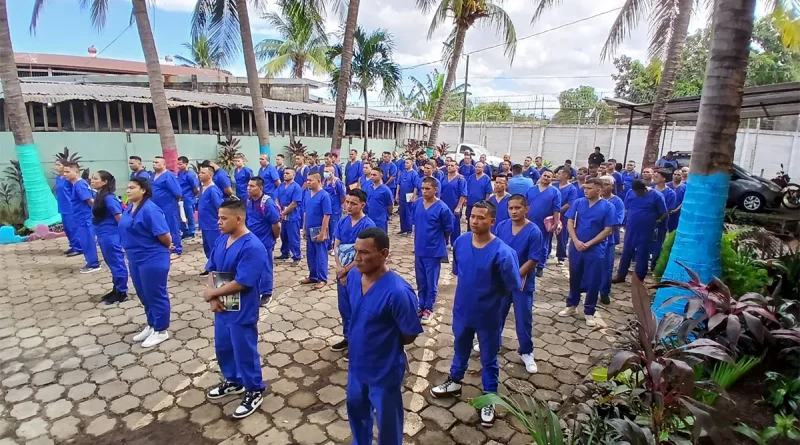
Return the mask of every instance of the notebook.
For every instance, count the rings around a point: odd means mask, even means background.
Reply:
[[[226,311],[240,311],[240,293],[236,293],[231,295],[223,296],[219,298],[223,305]],[[212,281],[215,288],[219,288],[232,281],[236,278],[234,273],[216,272],[211,272]]]

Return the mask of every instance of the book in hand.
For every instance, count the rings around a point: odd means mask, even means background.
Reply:
[[[226,311],[240,311],[240,293],[237,293],[220,297],[218,297]],[[211,272],[212,281],[215,288],[219,288],[232,281],[236,278],[234,273],[216,272]]]
[[[313,227],[308,229],[309,238],[310,236],[312,239],[315,238],[320,235],[322,229],[321,225],[320,227]]]

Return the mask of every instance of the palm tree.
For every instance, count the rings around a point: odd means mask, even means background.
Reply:
[[[206,34],[201,34],[187,43],[181,45],[188,50],[190,54],[189,58],[178,55],[174,56],[182,66],[211,69],[220,69],[227,65],[230,61],[228,55],[219,48],[212,44]]]
[[[368,91],[380,85],[382,99],[386,101],[392,100],[397,94],[402,80],[400,67],[392,59],[392,54],[395,46],[390,34],[384,30],[377,30],[368,35],[361,27],[357,27],[354,37],[354,53],[351,70],[353,91],[358,91],[364,100],[364,150],[367,151],[368,135]],[[332,72],[332,84],[339,84],[340,77],[343,75],[340,68],[336,67]],[[343,45],[335,45],[331,50],[331,58],[341,57],[343,50]],[[333,91],[338,100],[338,91]]]
[[[303,78],[305,69],[311,69],[314,74],[321,75],[330,71],[327,55],[329,48],[327,40],[327,36],[324,32],[322,18],[318,11],[300,3],[296,0],[287,0],[282,14],[268,13],[264,17],[275,30],[280,33],[283,39],[266,39],[257,44],[255,49],[256,55],[259,61],[270,60],[260,68],[259,72],[268,76],[274,76],[290,66],[292,77]]]
[[[25,195],[22,199],[27,201],[28,218],[25,222],[25,226],[32,229],[39,224],[53,225],[61,221],[55,198],[48,185],[41,162],[38,150],[35,144],[31,127],[28,117],[20,83],[17,72],[11,38],[6,4],[6,0],[0,0],[0,82],[2,82],[3,94],[8,121],[14,138],[17,157],[24,181]]]
[[[428,147],[434,147],[437,141],[439,128],[443,115],[444,108],[448,101],[452,87],[455,81],[456,72],[463,50],[466,33],[476,22],[480,22],[495,29],[497,33],[503,36],[504,52],[512,62],[516,48],[516,31],[509,15],[499,6],[504,0],[416,0],[418,8],[426,13],[434,9],[434,15],[428,33],[428,40],[432,37],[435,31],[449,19],[452,19],[454,27],[445,45],[443,57],[447,70],[447,74],[440,100],[436,104],[428,140]]]
[[[416,106],[412,113],[412,117],[417,119],[432,120],[435,112],[436,107],[444,91],[445,75],[436,69],[426,75],[426,80],[424,83],[413,76],[410,77],[413,87],[410,94],[416,101]],[[455,99],[452,95],[458,95],[463,99],[463,92],[465,85],[461,84],[450,89],[450,103]]]
[[[162,154],[170,170],[176,171],[178,154],[175,137],[167,103],[160,63],[148,15],[148,0],[132,0],[133,14],[139,34],[146,65],[157,129],[162,147]],[[81,0],[81,7],[89,7],[93,25],[100,31],[105,26],[109,0]],[[47,0],[35,0],[31,25],[31,31],[35,30],[39,13]]]
[[[348,91],[350,90],[351,77],[351,65],[353,57],[354,47],[354,41],[357,24],[360,0],[349,0],[348,5],[343,38],[338,79],[336,94],[336,101],[333,132],[331,147],[331,152],[338,155],[341,151],[342,139],[344,133],[345,117]]]

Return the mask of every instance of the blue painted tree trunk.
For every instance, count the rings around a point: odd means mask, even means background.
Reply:
[[[45,176],[38,150],[35,144],[16,145],[17,157],[19,161],[24,183],[29,217],[23,224],[31,230],[40,224],[51,225],[61,222],[61,217],[58,211],[56,200]]]
[[[268,155],[272,160],[270,144],[266,144],[264,145],[260,145],[259,148],[259,154],[264,154]]]

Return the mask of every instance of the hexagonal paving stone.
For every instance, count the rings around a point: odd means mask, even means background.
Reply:
[[[116,419],[112,418],[103,415],[98,417],[91,422],[86,429],[87,433],[93,436],[100,436],[112,430],[116,425]]]

